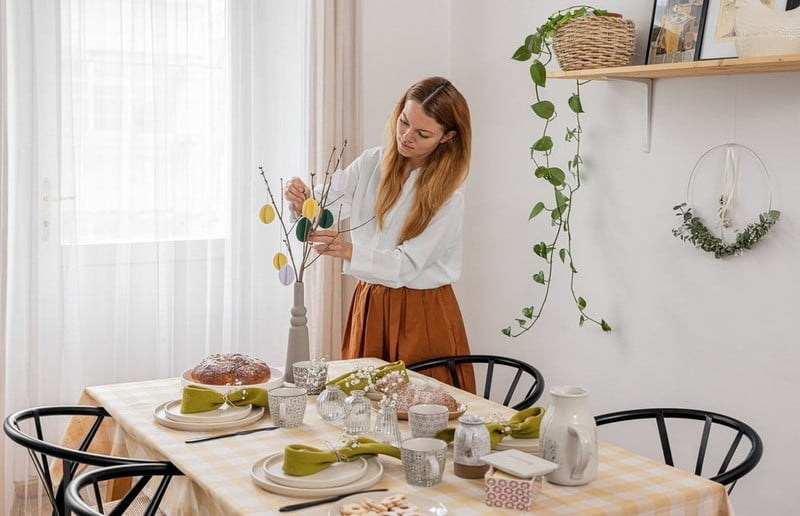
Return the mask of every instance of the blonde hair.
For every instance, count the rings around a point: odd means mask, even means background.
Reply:
[[[384,156],[381,166],[381,179],[375,207],[377,228],[381,228],[386,215],[399,198],[403,184],[403,170],[406,160],[398,151],[396,140],[396,125],[407,100],[417,101],[426,114],[434,119],[443,127],[445,136],[452,130],[455,134],[446,141],[438,144],[425,160],[416,181],[416,192],[411,210],[408,214],[400,234],[400,242],[408,240],[422,233],[436,213],[462,184],[467,176],[471,150],[471,129],[469,109],[466,101],[459,91],[447,80],[441,77],[430,77],[415,83],[400,98],[387,124],[384,145]]]

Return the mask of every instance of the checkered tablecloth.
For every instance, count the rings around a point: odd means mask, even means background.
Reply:
[[[323,447],[338,440],[342,430],[323,421],[316,413],[314,397],[310,397],[303,425],[294,429],[284,429],[187,445],[183,441],[199,433],[174,430],[156,424],[152,410],[161,403],[179,398],[181,390],[179,378],[90,387],[84,393],[109,411],[123,431],[128,448],[136,455],[170,460],[187,476],[172,483],[168,492],[171,513],[199,515],[255,515],[276,514],[278,507],[303,500],[264,491],[251,481],[250,470],[254,462],[270,454],[282,451],[287,444],[300,443]],[[600,443],[598,478],[586,486],[564,487],[545,483],[531,510],[537,514],[558,514],[591,515],[610,514],[685,515],[730,515],[728,500],[724,486],[613,446]],[[452,456],[449,452],[447,468],[442,483],[430,488],[413,488],[406,483],[400,461],[389,457],[380,457],[385,473],[375,487],[386,487],[390,490],[415,494],[443,502],[451,515],[514,514],[518,512],[488,507],[484,504],[484,481],[458,478],[453,473]],[[451,389],[457,400],[468,405],[469,411],[487,417],[512,415],[514,410],[456,389]],[[375,358],[332,362],[328,368],[331,377],[352,369],[358,364],[383,362]],[[323,505],[292,514],[327,514],[331,505]],[[268,415],[252,427],[270,425]],[[401,421],[401,433],[409,435],[407,424]]]

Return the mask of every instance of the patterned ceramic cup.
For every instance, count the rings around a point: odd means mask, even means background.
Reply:
[[[443,405],[431,404],[417,404],[408,408],[408,419],[412,437],[435,437],[437,433],[447,427],[449,416],[449,412],[447,407]]]
[[[442,479],[446,461],[447,442],[438,439],[428,438],[410,438],[402,442],[401,449],[401,458],[407,483],[414,486],[428,487],[438,484]]]
[[[306,389],[308,394],[316,395],[323,391],[327,382],[327,364],[322,361],[300,361],[293,364],[294,383],[298,387]]]
[[[268,391],[268,398],[270,414],[274,425],[285,428],[297,427],[302,424],[306,407],[307,397],[307,393],[305,389],[297,387],[279,387]]]

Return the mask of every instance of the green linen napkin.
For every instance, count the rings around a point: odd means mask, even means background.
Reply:
[[[229,404],[237,406],[254,405],[268,407],[268,397],[266,389],[258,388],[235,389],[224,395],[216,390],[211,388],[194,385],[188,385],[183,388],[181,403],[181,413],[194,413],[210,411],[220,407],[227,401]]]
[[[545,410],[541,407],[535,406],[519,411],[506,422],[490,422],[485,424],[489,432],[492,450],[505,437],[509,435],[516,438],[520,438],[531,439],[539,437],[539,429]],[[447,442],[452,442],[454,438],[455,427],[449,427],[437,433],[436,437]]]
[[[329,381],[328,385],[334,384],[339,386],[345,394],[349,394],[354,390],[366,390],[369,385],[374,383],[388,374],[394,372],[398,372],[403,376],[405,381],[408,382],[408,376],[404,362],[401,360],[375,367],[375,366],[360,367],[355,370],[343,374]]]
[[[346,461],[357,456],[374,456],[378,454],[388,455],[399,459],[401,456],[399,448],[364,437],[360,436],[340,448],[325,450],[301,444],[294,444],[285,446],[283,468],[284,472],[290,475],[301,476],[310,475],[323,470],[337,462]]]

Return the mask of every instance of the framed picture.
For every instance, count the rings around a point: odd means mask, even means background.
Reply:
[[[701,35],[709,0],[655,0],[647,49],[646,64],[654,64],[693,61],[699,59],[700,43],[699,39]]]
[[[735,32],[734,25],[736,5],[736,0],[708,0],[708,8],[705,20],[702,38],[700,46],[700,59],[713,59],[737,57],[735,42]],[[800,5],[800,0],[759,0],[768,8],[778,11],[790,10]]]

